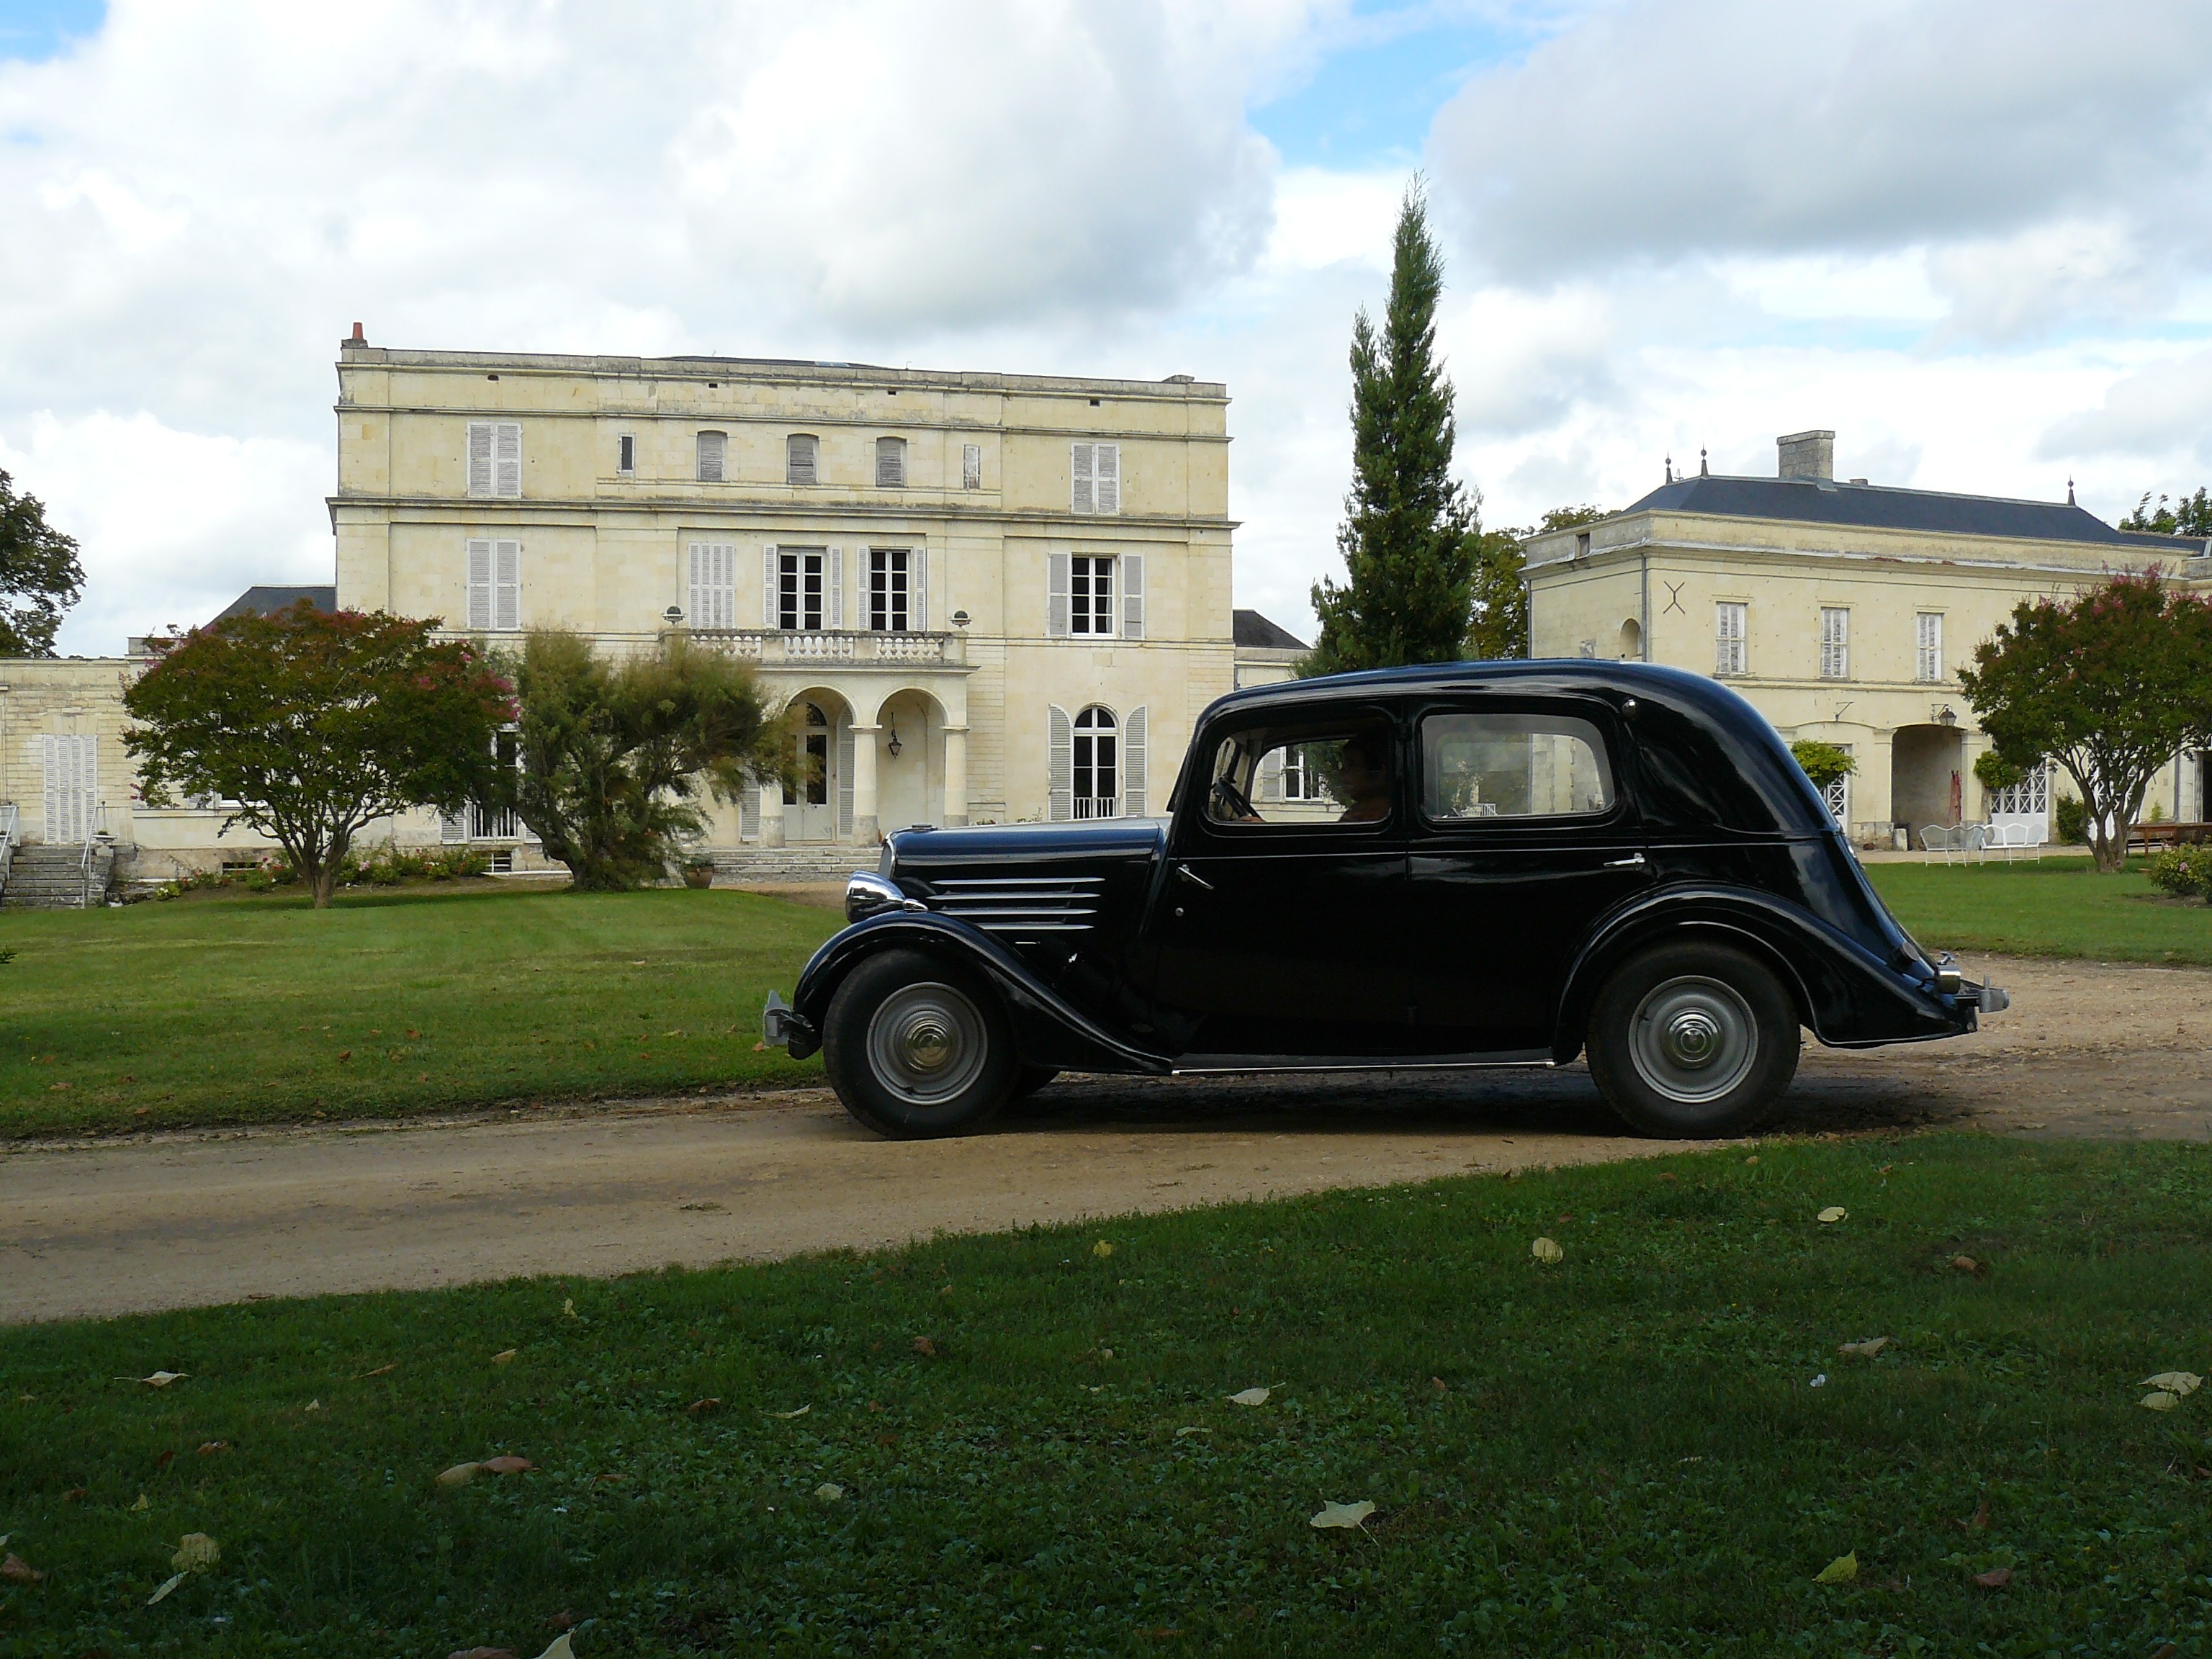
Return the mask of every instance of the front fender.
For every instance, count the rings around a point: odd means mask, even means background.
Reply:
[[[843,928],[819,948],[801,973],[793,997],[793,1009],[803,1023],[803,1036],[795,1031],[790,1052],[802,1059],[817,1048],[830,1001],[837,988],[860,961],[885,949],[915,948],[944,954],[984,975],[1001,996],[1013,1029],[1015,1048],[1024,1063],[1075,1070],[1165,1074],[1172,1069],[1167,1059],[1137,1048],[1105,1029],[1040,979],[1025,962],[989,934],[963,921],[939,914],[889,911]]]
[[[1753,889],[1717,885],[1661,888],[1612,916],[1586,943],[1570,969],[1554,1038],[1554,1056],[1563,1063],[1579,1050],[1591,1006],[1606,979],[1622,962],[1643,949],[1690,935],[1729,939],[1771,962],[1796,1002],[1801,1019],[1825,1045],[1863,1048],[1947,1037],[1976,1029],[1976,1008],[1965,998],[1942,995],[1930,985],[1884,962],[1850,937],[1802,909]]]

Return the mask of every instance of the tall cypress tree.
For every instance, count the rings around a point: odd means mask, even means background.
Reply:
[[[1429,228],[1425,199],[1418,179],[1407,192],[1394,237],[1394,264],[1387,310],[1380,337],[1364,307],[1356,317],[1351,355],[1355,476],[1338,541],[1350,578],[1343,587],[1326,578],[1311,590],[1321,632],[1304,672],[1315,674],[1456,659],[1468,649],[1480,544],[1474,504],[1449,474],[1455,441],[1452,389],[1436,358],[1434,318],[1443,284],[1443,258]]]

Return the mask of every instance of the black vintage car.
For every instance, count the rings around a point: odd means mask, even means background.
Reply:
[[[1886,911],[1821,799],[1765,720],[1726,686],[1685,672],[1634,664],[1553,661],[1449,665],[1313,679],[1233,693],[1204,711],[1164,818],[908,830],[888,836],[877,872],[851,878],[845,927],[812,957],[788,1007],[771,995],[766,1036],[799,1058],[821,1049],[835,1090],[856,1118],[890,1136],[932,1136],[968,1131],[1064,1069],[1148,1074],[1565,1065],[1583,1051],[1604,1097],[1639,1131],[1702,1136],[1744,1129],[1775,1103],[1796,1068],[1802,1026],[1831,1046],[1863,1047],[1956,1036],[2007,999],[1925,953]]]

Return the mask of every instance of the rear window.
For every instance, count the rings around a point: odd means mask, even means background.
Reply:
[[[1522,819],[1602,814],[1612,810],[1615,799],[1613,772],[1603,738],[1593,723],[1576,718],[1544,713],[1483,713],[1432,714],[1421,721],[1424,815],[1431,821]]]

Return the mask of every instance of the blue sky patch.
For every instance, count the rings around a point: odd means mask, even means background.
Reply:
[[[41,61],[60,55],[76,41],[96,34],[106,19],[106,0],[0,0],[0,59]]]

